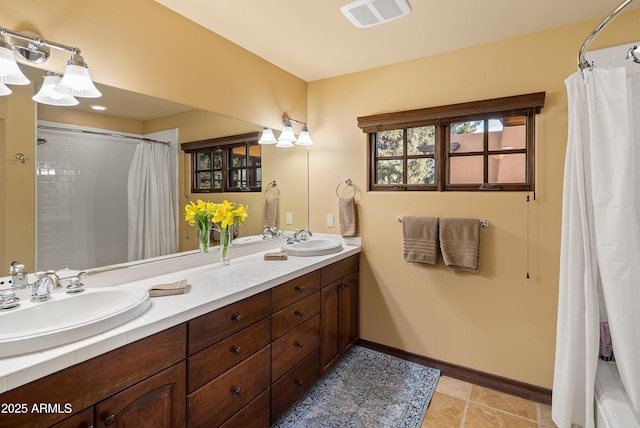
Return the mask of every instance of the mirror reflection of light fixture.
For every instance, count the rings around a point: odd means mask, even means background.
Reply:
[[[274,144],[280,148],[287,148],[294,147],[294,141],[296,145],[303,145],[308,146],[313,144],[305,122],[300,121],[290,118],[285,114],[282,119],[283,125],[282,131],[277,139],[275,137],[272,130],[268,128],[264,128],[262,135],[259,141],[259,144]],[[296,139],[292,125],[292,123],[302,125],[300,136]]]
[[[55,90],[54,89],[61,79],[61,76],[47,73],[44,77],[44,81],[38,93],[31,98],[38,103],[57,106],[71,106],[80,104],[78,100],[72,96],[64,94]]]
[[[257,142],[260,144],[268,145],[277,143],[277,140],[274,135],[272,130],[269,128],[264,128],[260,140]]]
[[[21,85],[25,85],[30,83],[27,77],[23,74],[18,65],[13,54],[11,45],[7,41],[4,32],[0,41],[0,83],[4,84]]]
[[[80,54],[80,49],[54,42],[43,40],[37,34],[29,32],[17,32],[1,27],[0,32],[2,36],[0,43],[0,84],[28,84],[29,80],[21,72],[13,55],[12,50],[24,60],[34,63],[42,63],[50,57],[50,47],[67,52],[71,54],[64,76],[52,89],[65,95],[92,98],[100,97],[102,95],[92,82],[85,62]],[[7,35],[12,37],[13,47],[6,41]],[[4,89],[0,87],[0,95],[8,95]],[[57,105],[74,105],[72,104],[53,104]]]
[[[0,83],[0,96],[8,95],[12,93],[12,90],[4,84],[2,83]]]

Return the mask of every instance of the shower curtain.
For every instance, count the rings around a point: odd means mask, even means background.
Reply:
[[[640,232],[638,220],[640,198],[636,163],[640,166],[640,143],[635,143],[632,121],[633,98],[640,104],[640,93],[628,80],[639,81],[638,75],[628,75],[627,70],[621,67],[613,69],[594,69],[576,72],[566,80],[569,108],[569,131],[565,163],[558,313],[552,413],[554,422],[561,428],[570,427],[573,422],[588,428],[594,426],[594,392],[597,364],[601,313],[606,313],[611,331],[614,353],[624,387],[636,410],[640,410],[640,302]]]
[[[128,179],[128,257],[130,261],[165,255],[177,252],[177,198],[172,179],[175,169],[172,164],[175,162],[172,148],[163,144],[142,142],[138,144],[130,167]]]

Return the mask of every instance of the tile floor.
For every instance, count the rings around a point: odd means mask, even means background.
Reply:
[[[508,428],[547,428],[556,427],[551,418],[551,410],[550,406],[533,402],[525,399],[506,394],[448,377],[442,375],[440,379],[423,421],[422,428],[495,428],[501,427]]]

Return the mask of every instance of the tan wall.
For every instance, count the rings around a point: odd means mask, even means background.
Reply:
[[[363,239],[360,324],[362,338],[433,358],[549,388],[552,384],[557,304],[563,166],[567,132],[567,105],[564,79],[576,70],[576,54],[584,39],[598,22],[583,24],[517,38],[317,82],[309,84],[309,123],[317,143],[311,155],[311,230],[316,231],[336,231],[325,226],[326,213],[337,213],[336,184],[349,176],[358,187],[359,232]],[[526,204],[527,193],[367,192],[367,139],[357,126],[356,117],[361,116],[528,93],[546,90],[546,104],[537,121],[537,185],[535,201]],[[446,270],[441,263],[436,267],[402,262],[401,227],[395,217],[410,214],[444,217],[470,217],[490,220],[492,226],[481,231],[480,272],[460,273]],[[598,40],[597,46],[620,44],[638,38],[637,25],[640,12],[622,15]]]

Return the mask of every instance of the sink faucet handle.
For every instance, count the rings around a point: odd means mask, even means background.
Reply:
[[[71,294],[80,293],[84,291],[84,285],[81,281],[81,277],[82,275],[87,273],[86,271],[82,271],[77,274],[77,276],[71,279],[70,283],[67,287],[67,289],[66,293]]]
[[[26,272],[24,264],[18,261],[12,261],[12,262],[9,268],[9,272],[12,276],[12,287],[23,287],[28,285],[28,281]]]

